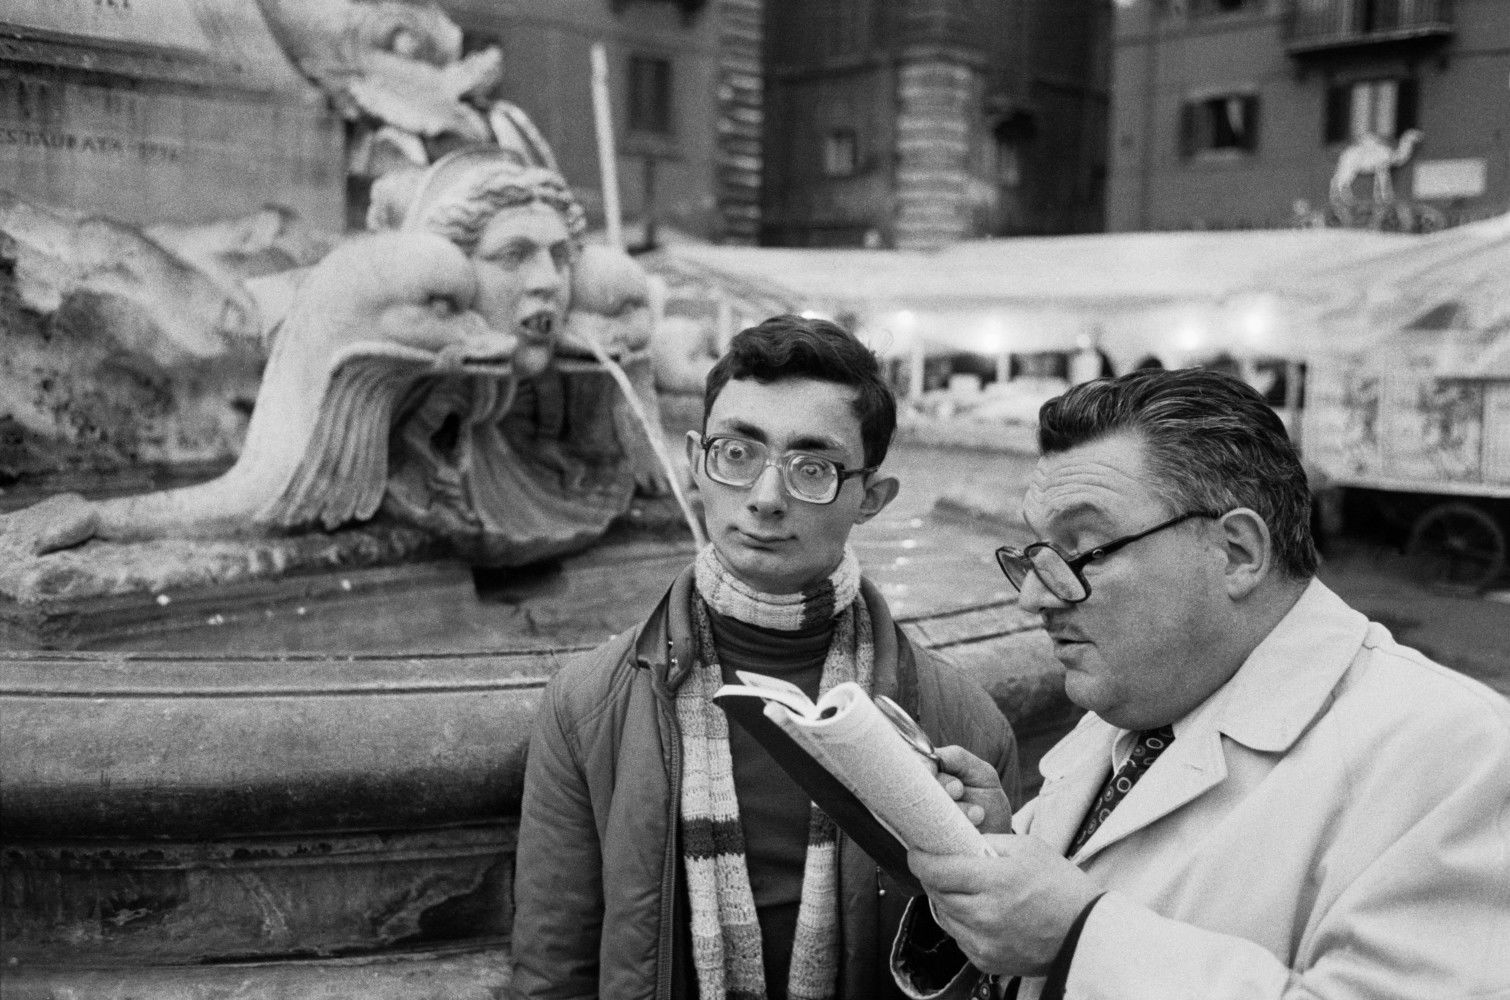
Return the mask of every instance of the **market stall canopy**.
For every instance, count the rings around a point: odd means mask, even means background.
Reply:
[[[1510,367],[1510,213],[1423,237],[1406,237],[1407,242],[1363,259],[1346,259],[1317,266],[1314,262],[1286,262],[1259,274],[1249,291],[1279,295],[1289,349],[1299,356],[1372,353],[1410,343],[1442,344],[1443,363],[1455,371],[1483,375]]]
[[[864,309],[935,308],[970,303],[1083,302],[1110,305],[1216,298],[1247,286],[1277,260],[1353,261],[1399,250],[1402,237],[1347,230],[1280,230],[1276,231],[1136,233],[965,241],[937,251],[766,248],[703,246],[674,248],[673,253],[694,255],[705,266],[778,284],[814,301],[830,301]]]
[[[831,315],[849,314],[877,348],[894,353],[910,350],[920,340],[929,350],[1016,351],[1071,349],[1092,328],[1107,348],[1124,355],[1168,349],[1216,351],[1254,327],[1240,298],[1275,261],[1363,262],[1406,246],[1412,238],[1351,230],[1278,230],[1272,231],[1139,233],[965,241],[939,251],[758,248],[688,245],[667,248],[668,263],[724,274],[734,281],[780,291],[804,308]]]

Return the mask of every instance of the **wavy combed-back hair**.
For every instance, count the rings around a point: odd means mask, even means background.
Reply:
[[[1144,442],[1149,487],[1168,504],[1171,514],[1202,509],[1225,511],[1243,506],[1256,511],[1269,527],[1276,564],[1291,578],[1308,579],[1315,573],[1318,557],[1310,526],[1311,495],[1300,459],[1280,418],[1253,388],[1236,377],[1205,369],[1144,370],[1082,384],[1042,404],[1039,421],[1039,445],[1044,454],[1059,453],[1116,433],[1136,433]]]
[[[585,214],[564,179],[553,170],[524,163],[516,153],[497,147],[469,147],[450,152],[428,167],[385,175],[373,188],[367,223],[370,229],[417,229],[442,235],[471,255],[489,221],[502,210],[540,202],[560,213],[575,247],[586,228]]]
[[[877,356],[852,333],[830,321],[782,314],[739,332],[707,376],[704,403],[703,430],[718,394],[731,379],[752,379],[765,384],[789,378],[809,378],[856,388],[859,392],[853,406],[860,423],[866,466],[879,466],[885,459],[896,425],[896,405],[893,392],[883,376]]]

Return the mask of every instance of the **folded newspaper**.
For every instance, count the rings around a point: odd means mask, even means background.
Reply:
[[[916,891],[919,887],[905,863],[909,847],[940,854],[988,854],[985,840],[937,781],[933,764],[908,743],[860,686],[850,681],[835,686],[815,703],[800,688],[781,679],[739,670],[740,684],[724,684],[714,695],[715,702],[769,751],[774,759],[847,834],[892,876]]]

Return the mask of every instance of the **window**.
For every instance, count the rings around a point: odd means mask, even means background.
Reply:
[[[706,5],[706,0],[670,0],[680,11],[682,21],[684,25],[690,24],[700,11]],[[609,0],[609,6],[616,15],[621,14],[630,4],[631,0]]]
[[[994,172],[997,184],[1004,187],[1015,188],[1020,186],[1022,181],[1022,167],[1019,143],[1014,139],[997,136],[994,142],[995,161]]]
[[[631,56],[629,61],[628,122],[630,131],[670,137],[673,132],[672,99],[672,64],[668,59],[642,56]]]
[[[858,147],[856,133],[848,129],[832,130],[826,135],[823,150],[823,162],[824,174],[829,177],[848,177],[854,175],[858,168]]]
[[[992,142],[989,148],[993,159],[989,169],[999,187],[1016,188],[1022,184],[1023,174],[1024,154],[1036,136],[1038,127],[1033,113],[1020,109],[1012,112],[996,123],[992,131]]]
[[[1416,81],[1410,78],[1362,81],[1335,85],[1328,88],[1323,137],[1327,143],[1348,142],[1365,133],[1371,133],[1385,140],[1391,140],[1416,125],[1417,101]]]
[[[1259,98],[1252,94],[1229,94],[1187,102],[1182,109],[1181,134],[1181,152],[1186,157],[1205,151],[1253,152],[1257,149]]]
[[[1366,34],[1376,32],[1388,31],[1401,27],[1402,4],[1401,0],[1352,0],[1350,5],[1354,29]]]
[[[1198,16],[1226,14],[1244,12],[1252,13],[1260,11],[1263,6],[1263,0],[1192,0],[1190,5],[1192,12]]]

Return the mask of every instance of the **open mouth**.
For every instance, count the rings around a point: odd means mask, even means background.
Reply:
[[[557,318],[554,313],[548,310],[542,310],[530,314],[522,319],[519,325],[527,339],[535,341],[550,341],[557,329]]]

